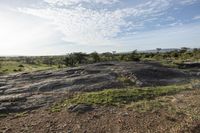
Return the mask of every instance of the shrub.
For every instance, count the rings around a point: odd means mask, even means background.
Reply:
[[[21,64],[17,67],[23,67],[25,66]]]
[[[96,62],[94,63],[99,62],[100,62],[100,57],[98,53],[96,52],[94,52],[90,54],[93,60],[93,62]]]

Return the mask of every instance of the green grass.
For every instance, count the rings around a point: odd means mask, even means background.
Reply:
[[[144,112],[153,111],[161,109],[161,108],[166,110],[170,112],[174,111],[175,109],[170,103],[173,98],[173,96],[164,96],[162,97],[158,97],[152,100],[142,100],[137,102],[133,102],[125,106],[128,110],[133,110],[144,113]]]
[[[60,103],[58,103],[51,108],[51,112],[58,112],[64,107],[75,104],[88,104],[92,105],[109,106],[127,106],[127,108],[132,107],[137,108],[135,109],[147,111],[152,109],[155,108],[159,108],[163,106],[165,102],[159,101],[155,101],[154,99],[160,96],[166,96],[175,94],[181,92],[181,91],[190,90],[192,89],[190,84],[186,84],[184,85],[172,85],[168,86],[150,87],[141,88],[137,87],[132,87],[121,89],[110,89],[97,92],[89,92],[76,94],[71,98],[67,99]]]
[[[151,100],[157,97],[161,96],[172,95],[182,91],[188,90],[192,89],[188,86],[190,85],[170,85],[172,86],[156,87],[151,87],[139,88],[133,87],[122,89],[113,89],[105,90],[97,92],[90,92],[79,94],[77,94],[72,98],[65,100],[63,103],[55,105],[52,109],[54,113],[55,110],[55,112],[60,110],[60,108],[71,105],[72,104],[79,104],[83,103],[85,104],[100,105],[104,105],[108,106],[111,105],[118,106],[125,105],[129,104],[133,102],[136,102],[144,100]]]
[[[140,101],[138,102],[129,104],[125,107],[129,110],[135,110],[141,112],[145,112],[154,110],[159,109],[165,107],[166,107],[166,103],[156,100],[152,100],[148,101],[146,100],[142,100],[144,101]]]
[[[57,67],[55,66],[50,66],[42,64],[31,64],[33,65],[29,64],[25,64],[20,62],[14,61],[1,61],[0,64],[1,62],[0,69],[0,74],[7,74],[21,72],[29,72],[41,70],[51,69],[55,69]]]
[[[15,117],[23,117],[28,116],[28,112],[26,111],[24,112],[17,113],[16,112]]]

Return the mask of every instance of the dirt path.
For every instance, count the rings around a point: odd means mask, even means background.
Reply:
[[[9,133],[19,133],[23,132],[28,133],[28,132],[43,133],[55,132],[56,133],[113,133],[147,133],[145,132],[154,133],[162,133],[166,132],[175,133],[188,132],[195,133],[199,133],[200,129],[200,90],[191,90],[193,91],[188,91],[172,96],[158,97],[159,100],[165,101],[165,106],[148,111],[141,112],[137,110],[133,109],[128,109],[124,107],[96,107],[93,111],[87,112],[83,114],[69,113],[65,107],[61,112],[52,113],[46,108],[41,108],[32,112],[17,114],[3,118],[0,118],[0,132]]]

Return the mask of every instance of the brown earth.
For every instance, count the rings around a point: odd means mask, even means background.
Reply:
[[[51,133],[49,132],[58,133],[118,133],[144,133],[148,132],[151,133],[162,133],[166,132],[173,133],[199,133],[200,125],[200,90],[198,89],[196,90],[188,91],[177,94],[173,96],[166,96],[157,98],[166,101],[167,105],[165,107],[155,108],[151,110],[142,112],[137,110],[133,108],[132,109],[124,107],[97,107],[92,111],[81,114],[73,113],[69,113],[66,108],[63,108],[61,112],[56,112],[54,113],[50,112],[48,108],[41,108],[37,110],[20,114],[13,114],[10,116],[0,119],[0,132],[9,133],[25,133],[29,132],[42,133]]]

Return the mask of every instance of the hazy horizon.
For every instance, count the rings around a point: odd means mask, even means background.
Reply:
[[[135,49],[140,50],[151,50],[157,48],[179,48],[183,47],[198,48],[200,47],[200,0],[0,0],[0,56],[4,56],[39,55],[61,55],[73,52],[84,52],[89,53],[95,51],[100,52],[109,52],[113,51],[122,52],[131,51]]]

